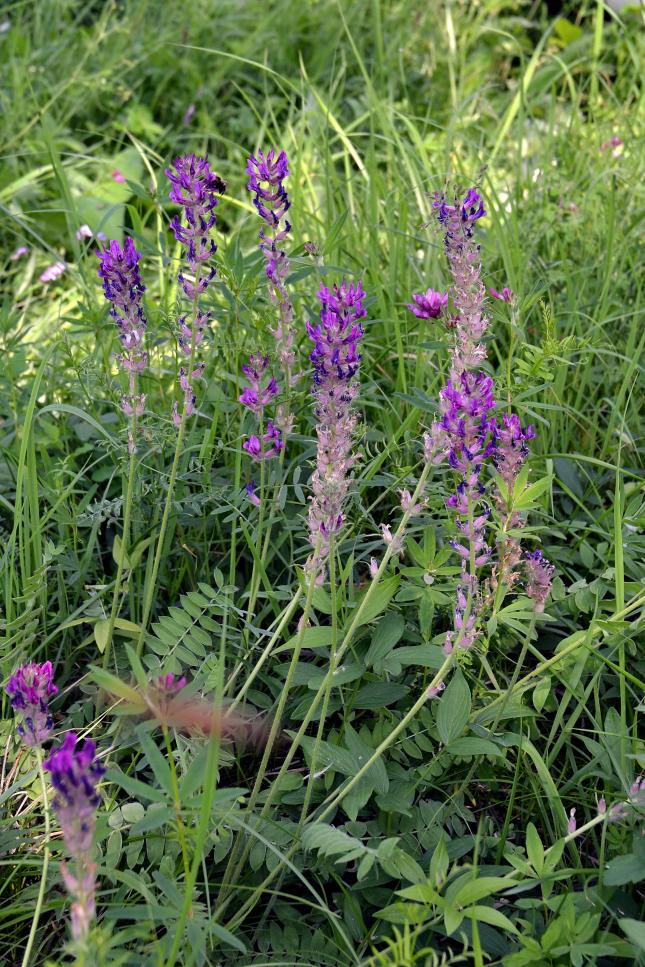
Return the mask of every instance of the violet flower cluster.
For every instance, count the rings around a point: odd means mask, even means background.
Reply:
[[[71,910],[72,937],[76,940],[84,940],[95,915],[96,865],[90,861],[96,823],[96,811],[101,801],[96,788],[105,770],[97,760],[95,744],[87,739],[80,746],[76,733],[70,732],[66,736],[61,746],[54,750],[44,764],[44,768],[50,772],[52,784],[56,793],[52,806],[60,824],[66,848],[76,867],[76,875],[63,863],[62,870],[65,886],[73,900]]]
[[[178,428],[184,419],[193,415],[196,400],[195,381],[202,376],[205,363],[194,364],[196,352],[202,341],[211,313],[200,311],[199,300],[215,276],[216,268],[213,262],[217,247],[210,235],[216,223],[217,195],[222,195],[226,187],[224,181],[210,169],[207,156],[201,157],[191,153],[177,158],[173,167],[166,170],[166,175],[171,183],[170,200],[183,209],[183,218],[180,214],[173,218],[170,225],[175,237],[186,249],[186,261],[190,276],[182,269],[178,274],[178,280],[186,297],[192,304],[191,311],[179,318],[178,344],[180,351],[186,358],[186,366],[180,367],[179,382],[183,397],[183,405],[181,415],[176,402],[173,407],[173,421]]]
[[[521,469],[529,453],[528,441],[535,437],[534,427],[530,425],[523,429],[518,416],[510,413],[503,413],[503,423],[496,426],[496,444],[494,456],[494,463],[504,487],[497,486],[494,491],[494,500],[500,519],[500,534],[497,544],[497,560],[493,567],[489,582],[490,591],[494,593],[501,584],[507,591],[511,591],[520,576],[522,553],[520,542],[512,532],[524,526],[525,521],[522,515],[513,508],[516,486]]]
[[[53,720],[49,707],[49,699],[58,693],[58,689],[54,683],[51,661],[40,664],[32,662],[18,668],[10,678],[6,688],[13,710],[18,712],[22,720],[16,730],[27,746],[38,748],[48,739],[53,727]]]
[[[307,321],[307,332],[315,347],[309,356],[314,368],[313,378],[318,441],[316,468],[311,479],[312,494],[309,507],[310,542],[314,551],[308,566],[317,571],[322,581],[324,574],[324,562],[328,555],[330,538],[340,530],[344,522],[343,508],[350,482],[350,472],[354,462],[352,446],[357,420],[352,404],[357,392],[356,377],[359,370],[361,357],[357,345],[365,332],[359,320],[367,316],[363,303],[365,295],[360,282],[348,285],[344,280],[340,286],[334,285],[331,291],[322,284],[318,296],[321,305],[320,322],[315,325]]]
[[[288,158],[284,150],[277,153],[271,148],[265,155],[262,150],[248,158],[246,172],[249,177],[247,188],[256,195],[253,200],[258,213],[267,226],[259,232],[260,249],[265,259],[270,301],[278,308],[278,320],[276,326],[269,329],[276,342],[277,355],[285,375],[288,388],[298,378],[293,376],[295,357],[293,346],[295,331],[292,326],[294,311],[285,283],[289,270],[289,260],[284,248],[284,243],[291,229],[290,223],[285,216],[291,205],[283,182],[289,175]],[[290,422],[290,414],[280,413],[280,426],[286,432],[290,431],[283,421]]]
[[[535,435],[532,426],[523,429],[517,416],[506,413],[500,425],[492,414],[495,407],[493,380],[480,368],[487,355],[483,339],[490,320],[485,309],[485,288],[482,281],[480,250],[475,238],[475,223],[486,214],[481,195],[472,187],[461,200],[458,196],[448,205],[444,196],[437,196],[434,203],[444,234],[445,248],[452,279],[452,297],[457,314],[452,318],[454,336],[450,377],[440,396],[441,417],[424,437],[424,450],[427,463],[436,464],[446,461],[459,476],[455,491],[446,501],[461,537],[451,543],[461,558],[462,566],[454,613],[454,627],[446,634],[445,651],[450,654],[454,647],[470,648],[480,635],[479,618],[483,601],[483,587],[478,570],[488,564],[493,552],[485,536],[491,509],[486,499],[485,468],[492,459],[506,492],[498,488],[493,497],[501,519],[501,538],[498,542],[499,559],[487,581],[488,598],[502,583],[507,591],[517,581],[522,554],[519,541],[509,532],[523,525],[520,516],[513,509],[513,491],[528,451],[527,441]],[[533,599],[536,612],[542,611],[549,591],[553,569],[541,556],[525,555],[527,593]]]
[[[248,385],[239,398],[239,402],[257,417],[259,425],[259,435],[251,434],[242,446],[253,460],[259,463],[278,455],[282,451],[284,444],[280,430],[271,418],[264,427],[264,410],[279,393],[279,387],[275,379],[268,374],[269,356],[258,353],[249,357],[248,365],[243,366],[242,370],[248,381]],[[255,493],[254,484],[250,483],[246,488],[249,499],[258,505],[259,499]]]
[[[453,282],[452,289],[453,302],[456,312],[454,319],[455,339],[451,352],[453,365],[451,375],[454,381],[462,371],[479,367],[486,357],[486,350],[482,341],[489,324],[489,318],[485,310],[485,289],[481,277],[481,265],[480,248],[475,239],[474,228],[476,222],[486,214],[481,197],[475,188],[471,188],[461,200],[456,196],[451,204],[447,203],[444,195],[437,195],[433,204],[444,231],[445,250]]]
[[[132,423],[129,433],[129,448],[131,453],[136,451],[135,434],[136,420],[145,410],[145,395],[137,393],[137,378],[146,368],[149,356],[142,347],[146,324],[141,301],[145,288],[141,280],[139,265],[141,255],[137,250],[132,239],[128,236],[122,249],[117,240],[111,240],[106,248],[96,252],[101,264],[97,272],[103,283],[104,296],[110,304],[110,313],[117,325],[123,351],[115,357],[128,378],[128,392],[121,397],[121,408]]]

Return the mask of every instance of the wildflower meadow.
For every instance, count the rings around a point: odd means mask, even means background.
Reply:
[[[607,967],[645,963],[645,747],[639,728],[645,678],[643,139],[644,8],[592,0],[559,4],[522,0],[272,0],[74,2],[70,0],[16,0],[0,5],[0,536],[0,967],[237,965]]]

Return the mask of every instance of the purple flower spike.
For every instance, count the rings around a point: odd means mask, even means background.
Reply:
[[[22,716],[22,722],[16,729],[27,746],[40,747],[48,738],[53,727],[53,719],[49,710],[49,698],[59,692],[53,681],[52,665],[49,661],[42,664],[32,663],[20,667],[9,680],[6,691],[10,698],[12,708]]]
[[[288,260],[285,253],[281,248],[281,244],[292,228],[285,216],[290,204],[283,182],[289,174],[287,155],[282,149],[277,156],[273,148],[265,154],[259,149],[256,156],[249,156],[246,171],[249,177],[247,189],[255,194],[254,203],[259,215],[268,225],[270,234],[260,233],[261,242],[260,247],[267,262],[266,273],[270,281],[276,286],[281,286],[288,271]]]
[[[479,368],[486,356],[485,347],[481,341],[488,327],[489,321],[484,309],[485,289],[481,279],[481,262],[478,245],[474,238],[474,223],[486,215],[481,196],[472,187],[461,201],[456,195],[453,204],[448,204],[444,195],[436,195],[433,206],[437,211],[438,222],[443,226],[446,253],[453,281],[453,300],[456,311],[454,319],[455,343],[451,352],[453,361],[452,376],[454,381],[465,370]]]
[[[540,549],[533,552],[526,552],[525,557],[525,566],[527,578],[526,587],[526,593],[533,600],[535,613],[543,613],[551,587],[552,579],[555,569],[542,554]]]
[[[319,570],[329,552],[329,537],[341,529],[344,520],[343,507],[350,483],[349,473],[353,465],[352,442],[357,420],[351,405],[357,391],[355,379],[359,369],[361,357],[357,350],[358,343],[365,332],[359,320],[367,315],[363,303],[365,294],[359,281],[355,286],[344,281],[340,286],[334,285],[331,291],[322,285],[318,295],[321,304],[320,323],[314,326],[308,320],[306,329],[315,346],[310,356],[314,369],[313,375],[318,444],[316,468],[310,481],[313,493],[309,508],[310,542],[317,554],[310,561],[310,567]]]
[[[192,312],[179,318],[178,341],[180,352],[189,359],[188,370],[181,369],[179,381],[183,396],[183,405],[181,415],[176,402],[173,407],[173,422],[180,428],[183,419],[194,414],[196,400],[194,381],[202,376],[203,365],[194,366],[195,357],[210,319],[210,313],[200,311],[199,298],[205,291],[216,274],[216,267],[212,263],[217,247],[210,235],[216,224],[215,209],[218,203],[217,195],[222,195],[226,188],[224,181],[210,169],[207,155],[201,157],[191,153],[177,158],[172,167],[166,170],[166,175],[171,183],[170,200],[183,209],[183,217],[178,215],[173,218],[170,225],[175,237],[186,249],[186,259],[191,278],[187,277],[182,270],[178,274],[178,280],[186,297],[192,304]]]
[[[137,250],[132,239],[128,236],[122,249],[117,240],[111,240],[106,248],[96,253],[101,263],[97,274],[102,279],[105,298],[110,304],[110,314],[116,322],[123,351],[116,357],[122,370],[128,375],[129,392],[121,397],[121,410],[130,418],[141,415],[145,407],[145,396],[136,392],[136,378],[147,366],[148,356],[142,347],[146,323],[141,303],[145,287],[142,282],[139,267],[141,256]],[[132,430],[130,448],[135,447]]]
[[[529,452],[527,441],[535,437],[535,430],[531,424],[523,430],[518,415],[506,413],[503,416],[503,426],[496,426],[496,440],[497,444],[494,458],[497,469],[510,491]]]
[[[407,304],[407,308],[416,316],[421,319],[425,319],[438,318],[445,309],[448,303],[448,293],[442,293],[430,288],[423,294],[414,293],[412,297],[414,304]]]
[[[207,156],[199,157],[193,154],[177,157],[172,167],[165,172],[172,185],[169,195],[170,200],[184,209],[185,224],[178,215],[172,219],[170,226],[176,239],[187,248],[187,261],[192,274],[196,275],[201,264],[209,261],[216,253],[216,245],[209,236],[216,223],[214,211],[218,203],[216,196],[224,193],[226,186],[222,179],[210,170]],[[206,289],[216,272],[215,267],[210,267],[205,275],[201,275],[198,283],[188,281],[180,272],[178,278],[187,297],[192,300]]]
[[[248,158],[246,172],[249,177],[247,189],[255,194],[254,205],[266,225],[259,233],[260,249],[265,260],[269,299],[277,308],[278,319],[275,328],[268,329],[276,342],[277,356],[282,368],[287,386],[295,385],[300,375],[294,375],[295,355],[293,347],[295,332],[292,326],[294,311],[286,285],[286,279],[289,272],[289,260],[284,247],[285,241],[291,230],[291,226],[286,216],[290,203],[283,181],[289,176],[288,158],[284,150],[278,153],[271,148],[266,154],[261,150]],[[278,415],[278,424],[285,434],[290,432],[291,415],[282,408]]]
[[[70,732],[66,736],[62,745],[52,752],[44,764],[45,769],[51,773],[52,784],[56,792],[52,805],[60,824],[67,849],[75,859],[87,857],[91,848],[95,829],[95,814],[101,800],[95,789],[106,769],[96,760],[95,743],[87,738],[80,747],[76,733]]]

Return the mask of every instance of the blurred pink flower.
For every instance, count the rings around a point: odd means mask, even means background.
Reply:
[[[28,246],[23,245],[16,248],[10,257],[10,261],[16,261],[28,254],[30,250]]]
[[[65,262],[59,261],[47,267],[41,274],[39,278],[41,282],[46,283],[54,281],[62,275],[66,269]]]
[[[119,169],[115,169],[111,172],[111,176],[114,181],[118,183],[125,183],[126,179],[125,177]]]

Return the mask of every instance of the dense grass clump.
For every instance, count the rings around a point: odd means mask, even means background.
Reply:
[[[554,11],[523,0],[417,4],[355,0],[81,4],[28,0],[0,13],[1,96],[0,246],[0,642],[3,760],[0,776],[0,967],[17,964],[498,965],[632,965],[645,957],[642,896],[645,750],[637,728],[643,699],[644,501],[643,493],[642,14],[589,2]]]

